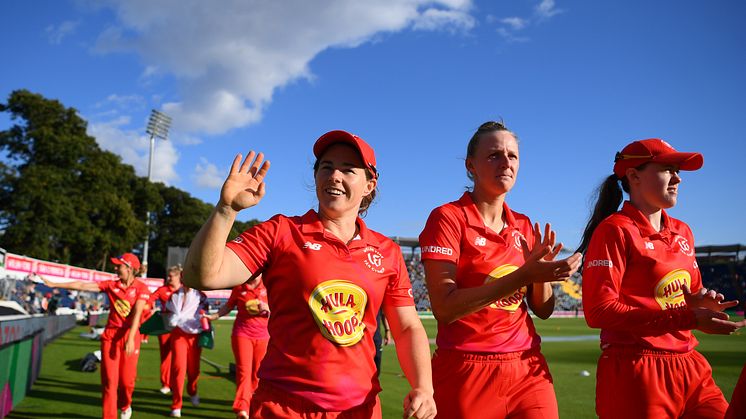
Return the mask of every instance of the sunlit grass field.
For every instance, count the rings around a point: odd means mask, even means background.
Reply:
[[[78,370],[79,360],[87,353],[98,349],[100,343],[78,337],[88,329],[81,326],[74,329],[47,346],[44,351],[41,375],[30,393],[8,417],[17,419],[46,418],[97,418],[101,417],[99,373],[86,373]],[[594,394],[596,361],[600,352],[597,340],[571,341],[548,341],[555,337],[598,335],[597,331],[588,328],[582,319],[552,319],[535,321],[540,334],[547,339],[541,346],[554,377],[561,418],[594,418]],[[182,412],[184,418],[233,418],[231,406],[235,389],[234,383],[229,376],[227,367],[233,360],[230,344],[231,321],[220,321],[216,323],[216,347],[212,350],[205,350],[202,354],[218,367],[203,362],[199,388],[202,404],[196,409],[186,400]],[[742,331],[736,336],[722,336],[696,334],[701,343],[699,349],[713,366],[715,380],[729,400],[746,357],[746,331]],[[133,398],[133,418],[164,418],[170,411],[170,397],[159,394],[159,356],[157,339],[151,338],[149,343],[143,345],[139,363],[137,384]],[[402,418],[401,402],[409,387],[401,373],[393,345],[384,349],[381,379],[383,390],[381,397],[384,418]],[[436,334],[435,320],[425,319],[423,323],[430,337],[434,338]],[[583,370],[590,372],[589,376],[580,375]]]

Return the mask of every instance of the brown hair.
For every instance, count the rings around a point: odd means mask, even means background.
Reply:
[[[514,132],[507,128],[502,119],[499,121],[489,121],[482,123],[469,140],[467,147],[466,158],[474,157],[481,137],[486,134],[494,132],[502,131],[510,133],[517,140],[519,139]],[[467,170],[467,176],[470,180],[474,181],[473,175]]]

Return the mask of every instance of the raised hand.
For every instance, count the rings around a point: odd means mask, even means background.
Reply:
[[[229,175],[222,186],[219,205],[228,207],[237,212],[255,205],[261,200],[265,193],[265,186],[264,179],[270,166],[270,161],[264,161],[264,156],[262,152],[257,154],[251,150],[243,162],[241,153],[235,157],[231,167]]]
[[[688,286],[684,285],[682,289],[687,307],[692,308],[704,308],[718,312],[722,312],[726,309],[734,307],[738,305],[738,300],[726,301],[724,295],[713,290],[707,290],[706,288],[702,288],[696,293],[692,294]]]
[[[543,240],[540,225],[536,222],[533,227],[534,235],[534,244],[531,250],[525,240],[521,241],[525,262],[521,268],[530,279],[530,282],[535,283],[558,281],[564,281],[570,278],[579,268],[581,263],[582,255],[578,253],[572,255],[565,259],[556,261],[554,260],[562,248],[562,243],[555,245],[556,235],[552,229],[550,224],[546,224],[544,231]]]

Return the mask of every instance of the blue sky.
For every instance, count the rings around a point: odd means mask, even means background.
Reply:
[[[0,101],[15,89],[28,89],[78,109],[102,147],[119,154],[143,176],[147,172],[148,141],[143,131],[151,108],[163,110],[175,119],[170,140],[156,144],[154,178],[187,191],[208,202],[215,202],[234,154],[251,149],[264,151],[272,162],[265,199],[240,217],[266,219],[276,213],[301,214],[314,205],[311,146],[317,137],[330,129],[345,129],[359,134],[376,148],[381,176],[379,197],[366,218],[369,226],[387,235],[417,237],[431,209],[459,197],[468,183],[462,163],[468,138],[481,122],[501,117],[520,137],[521,167],[516,188],[507,196],[510,206],[537,221],[553,223],[562,241],[574,248],[585,223],[592,191],[611,170],[614,153],[631,140],[660,136],[682,151],[701,151],[706,158],[703,170],[684,174],[678,206],[670,212],[691,225],[698,244],[746,243],[746,195],[740,173],[746,153],[746,24],[746,3],[734,1],[613,1],[601,2],[536,0],[490,1],[449,0],[325,1],[224,1],[176,0],[42,1],[8,0],[0,5],[0,51]],[[11,124],[5,115],[0,116],[0,130]]]

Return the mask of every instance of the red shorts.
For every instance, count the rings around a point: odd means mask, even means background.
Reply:
[[[250,417],[258,419],[381,419],[380,401],[378,397],[359,406],[343,411],[327,411],[301,397],[276,388],[270,384],[260,380],[259,386],[252,398],[250,403]]]
[[[437,418],[449,419],[466,418],[494,419],[510,417],[515,418],[558,418],[558,408],[551,375],[546,361],[538,348],[531,350],[501,354],[480,354],[449,350],[437,349],[432,361],[433,371],[434,396],[438,413]]]
[[[612,348],[603,351],[598,363],[596,389],[596,412],[600,418],[723,418],[728,405],[721,391],[714,382],[710,365],[701,354],[693,350],[687,353],[680,353],[632,348]]]

